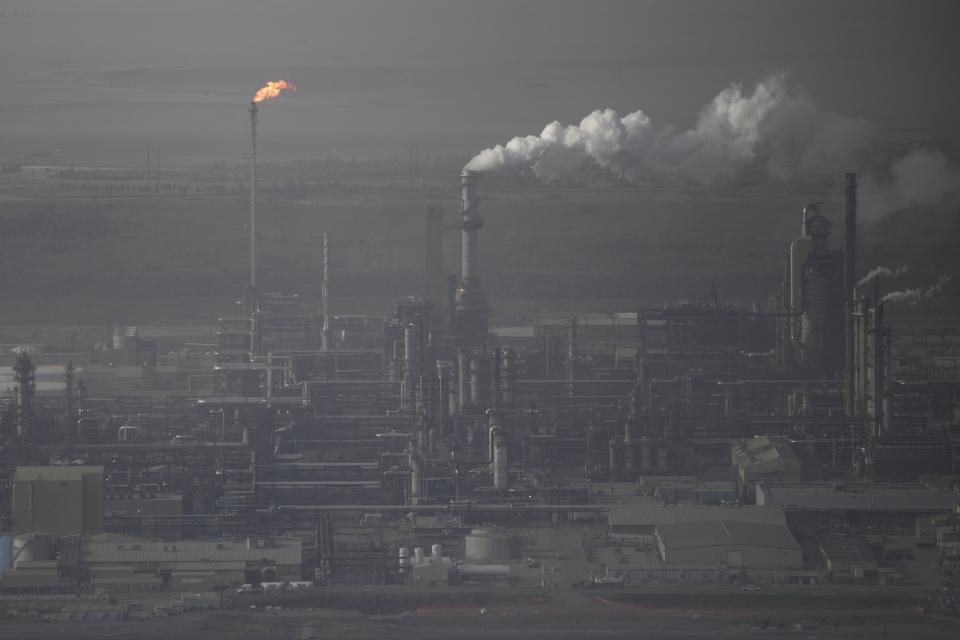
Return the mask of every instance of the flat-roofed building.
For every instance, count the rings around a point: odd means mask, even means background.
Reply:
[[[14,528],[19,531],[48,534],[61,536],[95,534],[103,531],[104,511],[104,472],[102,466],[21,466],[16,468],[14,476],[13,503],[13,516]]]
[[[656,544],[661,560],[666,564],[708,566],[723,566],[732,571],[800,569],[802,565],[802,548],[786,525],[721,519],[698,522],[687,522],[659,525],[656,529]]]
[[[661,526],[676,524],[698,524],[706,522],[717,522],[721,520],[751,522],[778,525],[786,525],[786,518],[782,508],[764,508],[753,506],[737,506],[733,507],[688,505],[674,506],[628,506],[610,508],[609,521],[611,535],[644,544],[654,544],[656,529]]]

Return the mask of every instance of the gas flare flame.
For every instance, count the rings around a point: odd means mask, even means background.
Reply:
[[[283,90],[296,91],[296,86],[292,83],[286,80],[278,80],[276,81],[270,81],[256,92],[253,98],[253,103],[259,103],[272,98],[278,97]]]

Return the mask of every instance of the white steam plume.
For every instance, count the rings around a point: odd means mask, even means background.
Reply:
[[[878,266],[872,270],[858,282],[856,286],[859,287],[864,286],[876,278],[879,277],[897,278],[908,273],[909,271],[909,265],[902,265],[893,269],[882,266]]]
[[[925,289],[915,288],[899,291],[890,292],[883,296],[882,302],[909,302],[916,306],[922,298],[932,298],[940,295],[945,287],[951,280],[951,276],[944,274],[939,277],[936,282]]]
[[[702,109],[694,129],[679,132],[670,126],[657,126],[640,110],[621,116],[613,109],[599,109],[584,117],[578,125],[548,124],[539,135],[522,136],[480,152],[464,169],[483,172],[512,167],[531,167],[540,177],[550,180],[568,174],[588,158],[622,178],[633,181],[668,180],[712,184],[737,179],[746,169],[759,168],[775,179],[786,180],[798,175],[819,175],[835,173],[852,166],[854,153],[868,143],[872,131],[865,120],[823,112],[808,95],[790,91],[784,74],[776,74],[758,83],[749,93],[740,85],[730,85]]]
[[[631,181],[661,181],[717,185],[760,172],[776,180],[833,175],[853,169],[856,154],[872,143],[872,128],[866,120],[823,111],[807,93],[789,90],[785,74],[775,74],[759,82],[750,92],[737,83],[726,87],[703,108],[693,129],[679,131],[668,125],[656,125],[641,109],[622,116],[612,109],[597,109],[572,126],[551,121],[540,134],[517,137],[504,144],[485,149],[466,164],[465,170],[485,172],[506,168],[531,168],[541,179],[554,180],[572,174],[589,159],[619,177]],[[953,166],[942,152],[915,149],[889,166],[890,179],[883,183],[869,176],[860,176],[860,218],[868,221],[910,207],[960,204],[960,168]]]
[[[871,179],[862,180],[860,195],[861,210],[865,213],[867,218],[877,218],[913,206],[928,207],[942,205],[955,205],[960,203],[960,168],[951,164],[946,155],[939,151],[924,149],[919,149],[910,152],[893,163],[890,168],[890,181],[883,185]]]

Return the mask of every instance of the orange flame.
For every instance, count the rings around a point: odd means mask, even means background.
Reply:
[[[283,90],[296,91],[296,86],[292,83],[285,80],[280,80],[276,81],[270,81],[257,91],[253,98],[253,102],[258,103],[279,96]]]

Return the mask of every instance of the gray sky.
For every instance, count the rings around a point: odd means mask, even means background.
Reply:
[[[594,108],[609,106],[624,112],[641,108],[658,121],[688,127],[703,104],[730,82],[752,83],[769,71],[785,69],[828,110],[868,117],[888,138],[960,141],[960,96],[953,67],[960,54],[955,32],[960,2],[946,1],[835,0],[831,1],[453,0],[0,0],[0,78],[7,87],[0,95],[0,142],[18,151],[45,144],[118,162],[144,142],[162,140],[185,160],[231,159],[243,150],[233,133],[245,117],[243,102],[263,81],[280,74],[296,80],[301,92],[263,114],[265,125],[272,128],[277,156],[388,156],[414,144],[428,151],[468,153],[518,134],[537,132],[550,120],[575,121]]]

